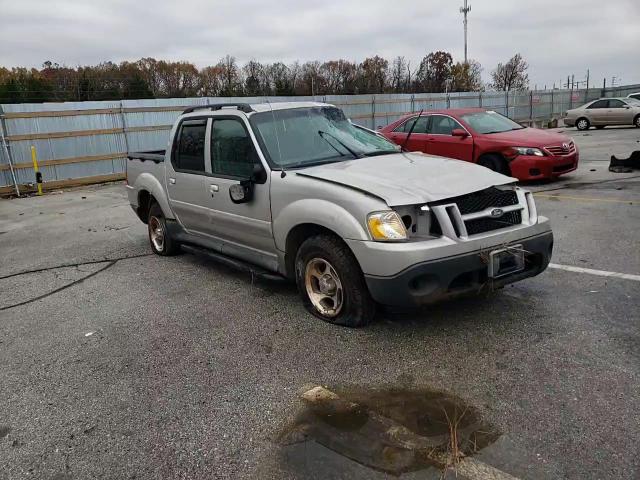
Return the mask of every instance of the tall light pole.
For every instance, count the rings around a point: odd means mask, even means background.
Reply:
[[[467,45],[468,43],[467,38],[468,25],[468,21],[467,17],[469,12],[471,11],[471,7],[468,3],[468,0],[464,0],[464,6],[460,7],[460,11],[464,16],[464,60],[465,64],[469,63],[468,62],[468,55],[467,53],[468,49]]]

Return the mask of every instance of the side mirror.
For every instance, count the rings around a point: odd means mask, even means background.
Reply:
[[[466,130],[462,129],[453,129],[451,133],[451,135],[455,137],[459,137],[464,138],[469,136],[468,132]]]
[[[240,181],[240,183],[229,186],[229,194],[232,201],[237,204],[246,203],[250,202],[253,198],[254,192],[254,184],[261,184],[266,182],[266,172],[260,162],[253,165],[252,173],[248,179]]]
[[[267,176],[266,172],[263,167],[261,163],[260,164],[258,159],[254,165],[249,180],[253,183],[258,184],[262,184],[266,182]]]
[[[237,204],[246,203],[252,200],[253,196],[253,183],[248,180],[246,181],[242,181],[238,184],[234,184],[229,187],[229,194],[232,202]]]

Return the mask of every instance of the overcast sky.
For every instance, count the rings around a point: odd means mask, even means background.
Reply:
[[[462,0],[314,0],[90,0],[0,0],[0,66],[39,66],[47,59],[69,66],[136,59],[149,56],[161,59],[191,61],[200,67],[216,63],[227,52],[243,62],[252,58],[262,61],[324,60],[342,58],[358,61],[377,53],[389,59],[402,54],[415,66],[429,51],[448,50],[456,60],[463,60]],[[606,75],[608,84],[614,74],[625,83],[640,83],[640,0],[470,0],[472,10],[469,16],[469,56],[482,62],[485,80],[498,62],[504,61],[519,51],[529,63],[531,84],[548,87],[573,73],[582,81],[590,67],[592,83],[600,86]]]

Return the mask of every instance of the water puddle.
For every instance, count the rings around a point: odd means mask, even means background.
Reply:
[[[458,460],[472,456],[495,441],[500,435],[494,428],[483,421],[479,411],[451,394],[427,389],[402,389],[398,388],[370,390],[355,388],[345,389],[316,387],[307,389],[302,395],[303,408],[296,418],[281,432],[278,439],[283,449],[283,460],[304,477],[329,478],[333,471],[340,472],[340,478],[349,473],[353,479],[362,474],[367,478],[374,478],[369,472],[376,471],[382,474],[400,475],[427,469],[443,469]]]

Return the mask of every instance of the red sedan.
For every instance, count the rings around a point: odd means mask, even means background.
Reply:
[[[477,108],[467,108],[424,112],[419,119],[417,113],[408,115],[381,129],[380,133],[398,145],[404,145],[408,151],[420,151],[424,153],[474,162],[496,171],[512,176],[520,180],[535,180],[552,178],[576,170],[579,159],[579,152],[573,140],[566,135],[539,129],[523,127],[506,117],[495,112]],[[414,126],[408,142],[405,140]]]

